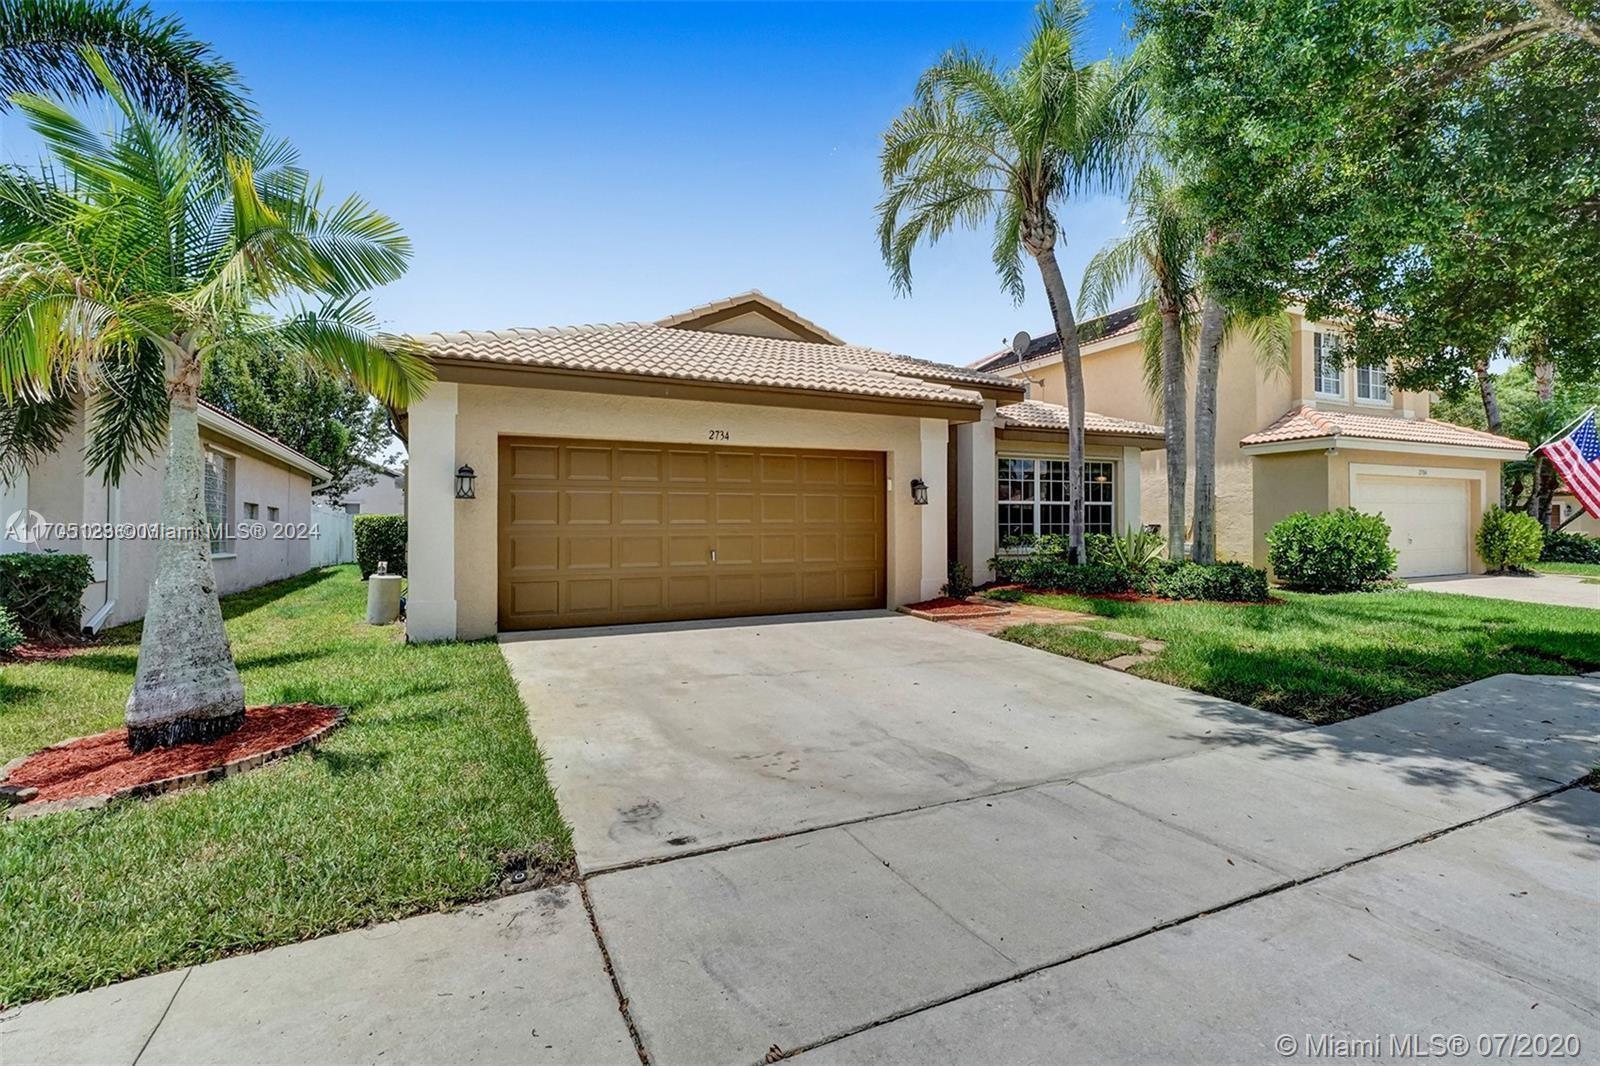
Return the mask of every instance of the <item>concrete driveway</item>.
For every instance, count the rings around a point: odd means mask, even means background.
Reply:
[[[1444,593],[1450,593],[1549,605],[1585,607],[1600,609],[1600,584],[1586,584],[1580,576],[1565,574],[1541,574],[1523,575],[1472,575],[1432,578],[1407,579],[1408,587]]]
[[[1301,728],[1286,718],[945,626],[883,611],[717,623],[687,623],[505,636],[501,646],[527,707],[585,872],[747,841],[1188,754],[1211,747],[1253,742]]]

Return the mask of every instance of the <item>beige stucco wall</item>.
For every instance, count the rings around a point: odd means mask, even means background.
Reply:
[[[1594,537],[1600,537],[1600,519],[1584,513],[1563,528],[1563,532],[1583,534]],[[1563,495],[1556,497],[1556,501],[1562,508],[1561,520],[1565,521],[1571,514],[1582,510],[1582,506],[1578,502],[1575,497]]]
[[[260,504],[260,522],[267,523],[268,507],[278,507],[280,532],[296,534],[274,537],[270,523],[265,537],[236,540],[234,553],[213,559],[219,593],[228,594],[298,574],[310,567],[310,545],[293,526],[309,522],[311,477],[203,427],[202,444],[234,457],[234,485],[231,523],[242,522],[244,502]],[[28,506],[52,524],[89,525],[145,525],[159,522],[164,455],[157,455],[128,469],[117,488],[108,487],[97,474],[85,474],[84,428],[80,417],[59,450],[28,470]],[[83,602],[86,623],[111,599],[114,609],[100,624],[110,626],[140,619],[145,612],[159,541],[133,538],[94,539],[50,537],[33,549],[88,554],[97,578],[86,591]]]
[[[1333,455],[1322,449],[1256,456],[1253,482],[1255,495],[1254,558],[1257,565],[1267,565],[1266,532],[1279,520],[1298,511],[1317,512],[1351,506],[1351,466],[1380,466],[1392,470],[1394,476],[1451,477],[1457,470],[1468,485],[1468,570],[1480,574],[1485,568],[1476,553],[1476,538],[1484,511],[1500,502],[1500,460],[1423,455],[1384,451],[1341,448]]]
[[[727,431],[729,447],[788,447],[885,452],[890,489],[886,532],[889,606],[931,598],[946,581],[949,483],[946,474],[949,426],[941,419],[807,410],[732,403],[549,390],[528,387],[440,383],[412,411],[409,568],[412,596],[408,603],[408,632],[413,640],[470,639],[491,635],[497,630],[498,530],[498,443],[502,435],[706,444],[713,429]],[[478,473],[475,500],[456,501],[449,494],[449,472],[464,462]],[[908,483],[919,476],[929,484],[929,506],[912,503]]]
[[[402,484],[404,475],[395,476],[380,472],[373,472],[376,480],[371,484],[362,486],[340,499],[336,505],[342,507],[351,504],[359,504],[359,510],[354,513],[396,515],[405,513],[405,496]]]

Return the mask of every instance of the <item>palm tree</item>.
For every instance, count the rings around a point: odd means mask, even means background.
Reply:
[[[1198,290],[1197,257],[1202,234],[1179,179],[1159,163],[1147,163],[1136,175],[1130,189],[1127,234],[1095,254],[1086,269],[1079,302],[1086,314],[1106,314],[1131,279],[1140,278],[1146,388],[1160,399],[1164,425],[1168,510],[1167,535],[1169,559],[1182,559],[1185,551],[1187,470],[1186,353],[1192,307]]]
[[[148,7],[121,0],[0,0],[0,110],[6,109],[13,94],[24,93],[60,98],[101,93],[101,82],[82,54],[83,47],[95,47],[132,99],[171,126],[185,125],[200,137],[225,148],[247,144],[256,119],[232,65],[216,56],[207,44],[193,39],[174,16],[156,16]]]
[[[94,395],[92,460],[110,471],[162,442],[166,450],[161,523],[174,532],[160,543],[134,683],[125,712],[134,750],[220,736],[243,721],[243,692],[223,626],[210,554],[196,399],[206,361],[225,345],[282,344],[310,365],[352,380],[386,403],[403,405],[427,386],[429,367],[408,343],[375,334],[361,291],[400,277],[409,261],[410,244],[394,223],[354,196],[329,207],[286,146],[254,140],[246,154],[219,158],[132,101],[98,53],[86,50],[83,58],[122,115],[121,127],[102,137],[44,97],[24,94],[12,98],[55,159],[41,174],[0,169],[0,400],[50,404],[74,393]]]
[[[975,226],[994,218],[993,260],[1003,286],[1019,303],[1024,294],[1020,253],[1025,249],[1038,265],[1063,351],[1069,414],[1069,544],[1082,559],[1084,391],[1076,319],[1054,251],[1061,235],[1055,210],[1072,195],[1117,187],[1131,170],[1132,146],[1143,103],[1129,70],[1108,60],[1083,63],[1076,53],[1084,12],[1078,0],[1047,1],[1038,7],[1035,31],[1016,68],[1000,71],[990,58],[962,49],[952,51],[920,76],[913,101],[885,132],[880,164],[886,193],[878,206],[880,247],[896,289],[910,292],[912,251],[925,239],[931,243],[956,226]]]

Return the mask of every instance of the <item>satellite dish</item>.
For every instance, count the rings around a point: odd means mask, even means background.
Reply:
[[[1032,339],[1026,331],[1019,331],[1013,338],[1011,344],[1012,351],[1020,357],[1024,355],[1031,344]]]

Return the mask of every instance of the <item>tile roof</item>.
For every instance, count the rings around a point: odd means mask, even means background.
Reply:
[[[846,342],[821,326],[791,309],[758,289],[753,289],[730,296],[698,305],[657,320],[656,325],[672,327],[695,320],[710,314],[750,303],[756,303],[788,318],[831,343],[842,345]]]
[[[1034,400],[1025,400],[1021,402],[997,408],[997,415],[1003,417],[1006,425],[1021,428],[1067,431],[1069,427],[1068,410],[1065,406]],[[1133,436],[1164,438],[1163,428],[1150,424],[1117,418],[1085,411],[1085,432]]]
[[[332,476],[331,471],[302,452],[207,400],[200,399],[198,405],[203,411],[209,413],[209,417],[203,416],[211,428],[236,440],[253,445],[288,461],[293,465],[311,474],[316,478],[324,480]]]
[[[953,367],[858,346],[815,343],[679,328],[641,322],[550,328],[526,328],[427,334],[417,337],[436,359],[468,360],[509,365],[698,382],[780,388],[975,406],[982,402],[979,395],[959,385],[1018,386],[1012,380],[966,368]]]
[[[1080,344],[1087,344],[1134,333],[1138,331],[1141,307],[1137,305],[1079,322]],[[988,371],[1034,362],[1059,353],[1060,343],[1058,335],[1053,332],[1032,339],[1020,358],[1016,352],[1008,347],[968,364],[973,368]]]
[[[1462,447],[1501,449],[1510,452],[1525,452],[1529,446],[1524,442],[1475,429],[1433,419],[1408,419],[1392,416],[1300,407],[1287,412],[1266,428],[1241,439],[1240,446],[1340,437]]]

